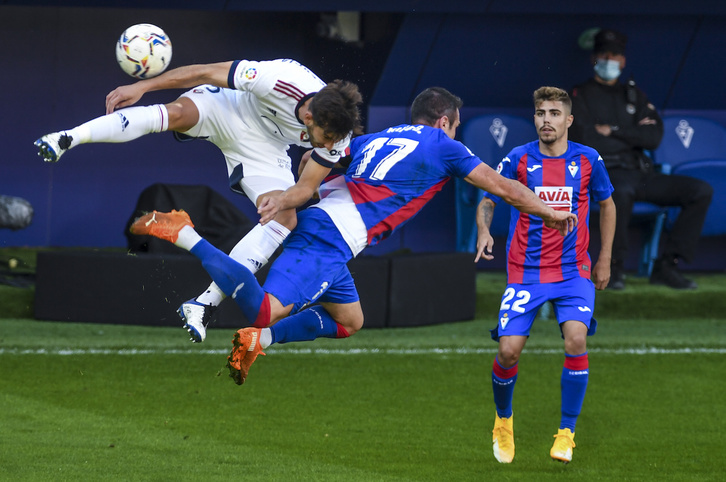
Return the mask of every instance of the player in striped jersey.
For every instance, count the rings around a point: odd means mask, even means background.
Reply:
[[[302,174],[310,183],[318,185],[346,150],[352,133],[361,132],[359,108],[362,98],[355,84],[338,80],[327,84],[306,67],[289,58],[267,61],[240,60],[211,64],[185,66],[166,72],[159,76],[116,88],[106,98],[106,115],[71,129],[48,134],[34,142],[45,161],[56,162],[67,150],[84,143],[111,142],[127,142],[146,134],[170,130],[188,137],[206,139],[219,147],[225,157],[231,189],[245,195],[256,205],[263,194],[284,191],[295,183],[287,150],[292,145],[313,148],[312,159]],[[281,210],[267,225],[256,225],[232,250],[230,255],[253,272],[259,270],[296,225],[295,209]],[[206,291],[182,304],[178,311],[193,342],[201,342],[205,339],[207,325],[214,310],[226,295],[213,282]],[[195,87],[170,104],[132,107],[146,92],[166,89]]]
[[[250,366],[263,349],[273,343],[314,340],[319,337],[344,338],[363,328],[363,314],[354,282],[346,263],[368,246],[383,240],[417,214],[451,177],[463,178],[480,188],[493,192],[522,211],[539,216],[551,227],[563,235],[573,230],[578,219],[574,214],[549,207],[522,184],[499,175],[454,138],[459,121],[460,99],[444,89],[431,87],[417,96],[411,108],[412,124],[393,127],[377,133],[356,137],[351,144],[352,161],[345,175],[332,178],[320,186],[320,202],[300,212],[298,225],[285,242],[283,251],[273,264],[262,288],[248,269],[215,248],[195,232],[186,213],[152,213],[139,218],[130,228],[133,234],[149,234],[173,242],[198,257],[210,275],[226,293],[235,300],[254,327],[241,329],[237,332],[229,359],[230,374],[239,385],[244,382]],[[261,223],[274,218],[277,211],[301,205],[311,197],[316,187],[301,180],[284,193],[266,195],[260,206]]]
[[[497,326],[492,332],[492,338],[499,342],[499,349],[493,365],[492,380],[496,413],[493,435],[493,452],[499,462],[510,463],[514,456],[512,403],[514,386],[517,379],[518,362],[537,312],[544,303],[551,302],[564,339],[565,359],[561,379],[561,423],[550,453],[552,458],[567,463],[571,461],[576,421],[581,409],[587,385],[589,369],[586,338],[595,332],[596,322],[593,317],[595,289],[604,289],[609,281],[612,244],[615,227],[615,206],[611,196],[613,189],[603,162],[596,150],[567,140],[568,128],[572,124],[571,101],[565,90],[552,87],[542,87],[534,92],[534,121],[539,140],[514,148],[496,169],[504,177],[518,181],[529,188],[548,205],[558,210],[575,213],[579,220],[576,230],[564,237],[546,226],[538,216],[512,210],[507,247],[507,285],[502,298]],[[495,205],[502,200],[493,193],[485,193],[477,212],[478,237],[476,258],[492,259],[493,239],[489,232]],[[592,202],[600,205],[601,247],[597,262],[592,270],[589,254],[589,216]]]

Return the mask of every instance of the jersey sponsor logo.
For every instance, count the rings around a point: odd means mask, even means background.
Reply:
[[[257,69],[252,67],[249,67],[243,72],[242,77],[243,75],[243,80],[251,81],[251,80],[255,79],[258,73]]]
[[[568,166],[568,169],[572,177],[575,178],[576,175],[579,169],[576,162],[574,161],[572,161],[571,165]]]
[[[578,310],[582,312],[592,312],[592,310],[587,306],[578,306]]]
[[[537,164],[530,167],[527,167],[527,171],[529,172],[533,172],[540,168],[542,168],[542,165]]]
[[[573,188],[570,186],[535,186],[535,194],[547,205],[554,209],[567,210],[571,212]]]
[[[290,170],[292,167],[291,162],[289,158],[277,158],[278,167],[286,170]]]

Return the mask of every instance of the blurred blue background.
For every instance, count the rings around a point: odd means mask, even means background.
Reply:
[[[0,71],[0,144],[0,194],[26,198],[36,209],[32,225],[20,231],[0,230],[0,246],[121,247],[127,245],[123,230],[142,190],[153,183],[208,184],[253,219],[257,218],[248,200],[229,191],[223,157],[216,147],[203,141],[179,143],[168,133],[149,135],[127,144],[94,144],[81,146],[66,154],[58,164],[45,164],[37,155],[32,141],[46,133],[72,127],[103,114],[105,95],[116,86],[132,82],[115,63],[115,41],[125,28],[138,22],[161,25],[173,41],[172,67],[245,58],[258,60],[287,57],[301,61],[326,81],[341,78],[359,83],[365,97],[365,121],[368,132],[408,121],[408,106],[417,93],[428,86],[441,85],[463,98],[462,122],[480,113],[499,112],[531,116],[531,92],[543,84],[569,88],[591,76],[589,53],[577,42],[582,32],[595,27],[615,28],[629,35],[625,76],[632,75],[662,113],[694,112],[726,124],[726,98],[721,90],[726,73],[723,50],[726,45],[726,3],[714,1],[614,1],[598,4],[565,1],[537,2],[531,0],[466,2],[404,1],[266,1],[205,1],[87,2],[0,1]],[[397,250],[454,251],[456,228],[453,181],[411,223],[389,241],[369,251],[375,255]],[[693,267],[724,269],[723,238],[707,240]],[[166,103],[176,98],[182,90],[148,93],[139,104]],[[350,26],[359,30],[351,36]]]

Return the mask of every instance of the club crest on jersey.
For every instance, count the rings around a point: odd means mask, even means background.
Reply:
[[[258,72],[256,68],[250,67],[245,70],[243,74],[243,78],[248,81],[250,81],[256,78]]]
[[[309,135],[306,129],[300,132],[300,141],[303,142],[310,142]]]
[[[535,186],[535,194],[547,205],[557,210],[564,210],[571,211],[572,205],[573,188],[570,186]]]
[[[576,175],[579,169],[575,161],[572,161],[571,165],[567,167],[572,177],[575,178]]]

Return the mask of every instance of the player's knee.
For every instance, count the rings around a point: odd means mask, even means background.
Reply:
[[[498,363],[504,368],[510,368],[517,364],[520,356],[521,352],[510,347],[506,345],[500,345],[499,351],[497,357]]]
[[[582,333],[577,333],[570,336],[566,337],[565,342],[565,350],[567,354],[574,355],[579,355],[585,353],[587,349],[586,345],[587,335]]]
[[[350,337],[363,327],[364,319],[362,312],[360,315],[352,316],[338,322],[345,330]]]
[[[183,132],[187,131],[196,125],[199,120],[199,112],[194,102],[187,98],[181,97],[175,101],[165,105],[169,118],[169,130]]]

